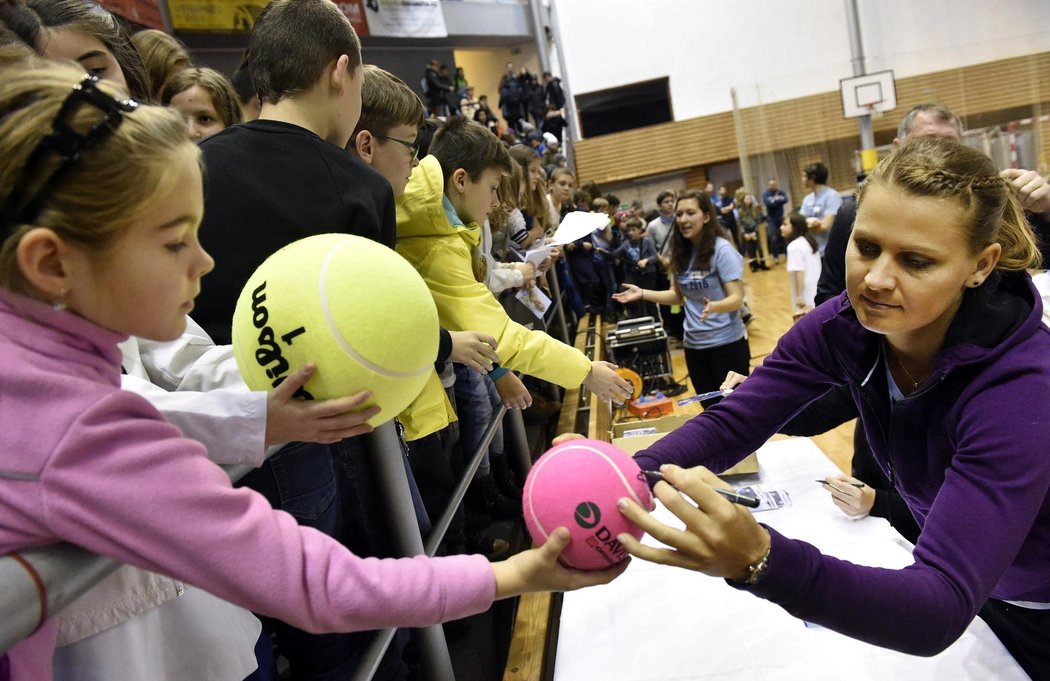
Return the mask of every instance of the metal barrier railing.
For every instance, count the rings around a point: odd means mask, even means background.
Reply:
[[[521,419],[520,411],[508,412],[502,405],[488,425],[478,446],[468,463],[441,516],[435,521],[424,546],[412,507],[404,465],[391,466],[387,463],[382,464],[387,470],[386,475],[380,474],[380,480],[389,493],[391,484],[397,487],[403,486],[403,492],[406,496],[405,505],[397,509],[390,509],[394,532],[399,538],[408,540],[399,550],[408,549],[412,552],[402,555],[421,555],[434,556],[449,527],[454,516],[505,414]],[[424,629],[420,642],[424,668],[428,670],[426,678],[431,681],[456,681],[442,627],[436,625]],[[396,628],[384,629],[373,639],[353,677],[353,681],[370,681],[376,672],[394,636]],[[395,495],[387,494],[388,504],[396,504]],[[525,457],[529,457],[526,444]]]

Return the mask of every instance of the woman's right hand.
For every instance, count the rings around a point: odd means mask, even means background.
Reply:
[[[555,530],[541,547],[525,551],[492,565],[496,580],[496,600],[533,592],[566,591],[608,583],[625,571],[630,561],[626,560],[605,570],[585,571],[566,568],[557,559],[570,541],[571,536],[567,528],[561,527]]]
[[[758,523],[748,509],[730,502],[714,491],[713,487],[733,489],[704,467],[685,469],[665,463],[659,468],[664,480],[656,483],[652,491],[665,508],[684,522],[684,529],[669,525],[651,516],[649,511],[627,498],[620,499],[618,504],[621,514],[668,548],[660,548],[643,544],[632,535],[622,533],[616,537],[631,555],[656,563],[694,570],[711,576],[740,581],[746,576],[748,566],[753,565],[764,555],[768,555],[771,539],[768,531]]]
[[[641,300],[642,298],[642,289],[636,285],[627,283],[623,283],[622,286],[624,290],[619,292],[614,293],[610,296],[619,303],[625,304]]]

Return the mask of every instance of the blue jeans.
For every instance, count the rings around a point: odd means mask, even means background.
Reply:
[[[255,651],[256,657],[259,663],[259,668],[246,678],[244,681],[273,681],[277,675],[274,658],[272,641],[269,634],[263,629],[255,647]]]
[[[786,248],[783,237],[780,232],[780,226],[782,220],[767,220],[767,238],[770,255],[776,258],[786,253]]]
[[[464,365],[454,364],[456,377],[455,390],[455,398],[463,455],[467,462],[473,457],[494,414],[498,412],[501,402],[499,395],[492,381]],[[487,455],[483,457],[477,472],[478,477],[488,476],[491,471],[490,456],[503,456],[503,441],[502,424],[500,424],[490,444]]]
[[[397,557],[390,542],[385,509],[381,495],[381,488],[366,450],[363,438],[356,437],[344,440],[331,446],[340,485],[339,494],[341,501],[341,531],[340,540],[358,556]],[[430,530],[430,519],[424,506],[403,445],[401,454],[407,477],[414,510],[421,536],[426,537]]]
[[[269,459],[259,468],[242,478],[238,485],[252,488],[266,497],[274,508],[288,512],[303,526],[312,527],[336,539],[343,540],[342,512],[344,504],[332,449],[329,445],[299,442],[287,445]],[[265,632],[273,632],[279,654],[288,659],[293,678],[297,681],[341,681],[351,677],[375,632],[361,632],[353,634],[312,634],[270,617],[260,617]],[[408,671],[401,659],[401,651],[407,641],[408,633],[400,630],[374,679],[406,679]]]
[[[237,483],[237,487],[248,487],[262,494],[275,509],[283,510],[294,516],[300,525],[315,528],[332,537],[338,537],[340,528],[337,498],[338,490],[332,455],[328,445],[298,442],[288,444],[264,462],[262,466],[246,475]]]

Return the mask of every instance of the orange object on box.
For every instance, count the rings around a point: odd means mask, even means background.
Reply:
[[[643,419],[660,417],[673,413],[674,409],[674,402],[671,398],[661,397],[643,397],[633,401],[628,404],[628,410],[633,414]]]
[[[632,393],[631,400],[636,400],[642,395],[643,387],[643,380],[638,373],[628,368],[620,367],[614,371],[620,376],[629,382],[632,386]]]

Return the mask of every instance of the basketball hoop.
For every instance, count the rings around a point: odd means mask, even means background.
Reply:
[[[844,118],[855,118],[869,115],[873,120],[879,117],[884,113],[897,107],[895,85],[893,71],[889,70],[840,80],[840,84],[843,112]]]

